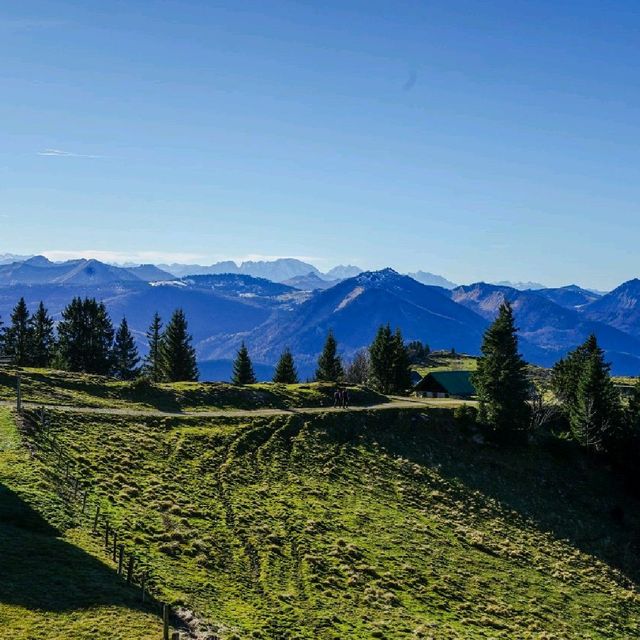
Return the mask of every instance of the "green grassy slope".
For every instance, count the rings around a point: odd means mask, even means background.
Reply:
[[[153,384],[146,382],[124,382],[101,376],[35,369],[11,369],[1,368],[0,373],[0,400],[14,401],[16,393],[16,375],[21,374],[23,397],[31,403],[119,409],[154,409],[170,412],[194,412],[221,409],[241,409],[313,407],[331,406],[335,385],[319,383],[288,385],[264,383],[241,387],[223,383],[190,382],[167,384]],[[368,405],[385,402],[387,398],[369,389],[350,387],[353,404]]]
[[[242,419],[144,418],[51,414],[52,428],[75,461],[76,467],[97,489],[103,507],[128,546],[135,547],[153,569],[158,597],[186,605],[215,626],[222,638],[631,638],[640,635],[639,561],[636,546],[639,528],[637,505],[629,501],[607,473],[569,448],[500,451],[463,435],[446,410],[424,413],[413,411]],[[40,497],[34,506],[42,513],[60,508]],[[626,513],[623,522],[614,521],[609,513],[616,505]],[[80,546],[89,537],[76,533]]]
[[[157,615],[141,605],[139,595],[126,588],[114,572],[96,556],[95,544],[86,533],[76,529],[74,513],[56,493],[43,465],[31,457],[21,443],[12,415],[5,409],[0,409],[0,627],[4,635],[14,640],[65,640],[79,638],[133,640],[158,640],[162,631]]]

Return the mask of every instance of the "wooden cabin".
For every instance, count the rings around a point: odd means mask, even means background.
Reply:
[[[430,372],[417,383],[413,389],[415,394],[423,397],[432,398],[446,398],[450,397],[461,398],[468,398],[477,394],[471,382],[471,371],[459,370],[456,371],[440,371]]]

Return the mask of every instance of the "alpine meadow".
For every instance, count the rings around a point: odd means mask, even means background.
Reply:
[[[10,640],[626,640],[640,637],[640,280],[637,268],[640,137],[637,122],[640,6],[636,3],[467,2],[302,2],[241,0],[121,3],[26,0],[0,8],[1,89],[0,242],[0,630]]]

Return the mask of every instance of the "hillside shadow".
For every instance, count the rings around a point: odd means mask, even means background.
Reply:
[[[56,612],[83,609],[104,605],[121,606],[134,610],[157,613],[150,604],[143,604],[138,590],[127,587],[117,573],[87,553],[58,537],[60,533],[10,489],[0,485],[0,587],[0,603],[19,606],[34,610]]]
[[[391,456],[403,458],[420,465],[437,468],[438,472],[447,482],[447,491],[453,491],[457,500],[469,502],[470,509],[478,508],[478,491],[484,518],[508,518],[510,513],[523,518],[541,531],[550,533],[557,539],[567,540],[575,548],[596,558],[619,571],[636,585],[640,585],[640,521],[637,499],[625,491],[623,484],[599,462],[590,459],[569,443],[559,446],[526,446],[515,448],[481,445],[461,433],[461,427],[443,413],[442,417],[433,414],[428,421],[403,414],[383,418],[370,414],[355,424],[339,427],[331,434],[341,440],[356,438],[374,449],[380,447]]]

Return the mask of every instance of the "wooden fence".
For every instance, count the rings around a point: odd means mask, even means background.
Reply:
[[[180,625],[179,619],[171,609],[170,605],[155,598],[153,593],[157,580],[140,553],[124,544],[123,538],[109,520],[107,514],[101,509],[100,500],[89,478],[84,474],[75,460],[66,453],[55,432],[51,430],[49,418],[44,408],[34,410],[23,409],[20,413],[23,429],[30,437],[28,441],[33,456],[38,455],[43,461],[48,460],[52,473],[56,476],[59,493],[73,506],[77,508],[80,524],[91,528],[93,535],[102,539],[105,553],[115,567],[118,574],[129,588],[137,588],[142,602],[157,610],[163,621],[163,640],[181,640],[181,632],[173,629],[171,625]]]

